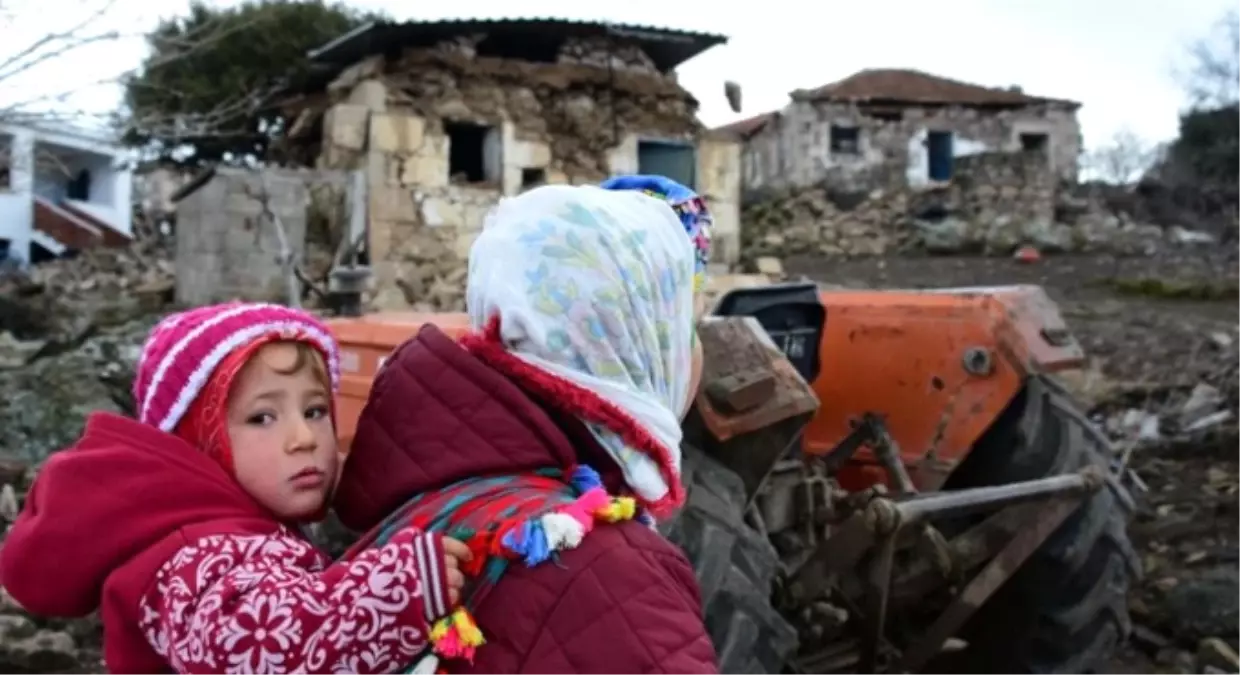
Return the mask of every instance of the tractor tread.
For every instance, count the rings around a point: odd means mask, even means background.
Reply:
[[[778,554],[768,540],[744,521],[744,487],[739,477],[698,449],[685,444],[682,462],[682,477],[687,493],[685,506],[662,528],[667,537],[684,551],[693,566],[701,591],[705,624],[718,653],[720,673],[781,673],[797,648],[796,630],[772,607],[770,591],[780,565]]]
[[[1115,492],[1124,488],[1109,482],[1082,505],[973,617],[964,630],[969,646],[955,661],[961,672],[1083,673],[1099,667],[1128,636],[1131,628],[1126,595],[1132,581],[1140,577],[1140,562],[1127,533],[1126,500]],[[948,489],[1011,483],[1079,469],[1090,464],[1106,467],[1111,458],[1109,441],[1095,429],[1068,394],[1049,380],[1035,376],[977,444],[949,482]]]

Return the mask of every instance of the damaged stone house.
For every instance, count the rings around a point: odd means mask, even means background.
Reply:
[[[501,198],[543,183],[589,184],[613,174],[641,172],[664,174],[692,186],[708,200],[716,218],[717,257],[721,262],[734,262],[739,253],[740,143],[733,134],[705,130],[696,117],[698,102],[676,81],[675,67],[727,39],[723,36],[645,27],[546,19],[501,19],[369,24],[311,52],[312,82],[286,98],[282,108],[292,121],[281,150],[289,160],[325,169],[362,170],[366,176],[369,236],[367,255],[375,274],[376,307],[415,306],[438,286],[462,286],[464,260],[488,210]]]
[[[947,181],[953,176],[957,158],[990,152],[1037,153],[1044,157],[1051,174],[1063,180],[1075,181],[1082,144],[1076,102],[1026,94],[1018,87],[998,89],[953,80],[914,70],[870,69],[815,89],[793,91],[787,107],[733,123],[720,129],[742,138],[742,181],[746,192],[827,184],[850,190],[895,185],[915,186]]]

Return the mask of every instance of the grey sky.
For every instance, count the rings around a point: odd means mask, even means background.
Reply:
[[[642,0],[592,4],[574,0],[526,0],[516,3],[493,0],[456,0],[446,3],[413,3],[402,0],[355,0],[354,6],[383,10],[397,19],[469,17],[552,16],[613,21],[724,33],[731,43],[710,50],[680,68],[680,81],[702,101],[701,118],[712,126],[782,106],[793,88],[818,86],[868,67],[913,67],[949,77],[994,86],[1021,85],[1027,93],[1078,100],[1084,104],[1080,114],[1087,146],[1104,143],[1118,130],[1128,126],[1144,139],[1159,140],[1173,137],[1184,97],[1172,74],[1190,40],[1206,34],[1224,10],[1235,3],[1222,0],[887,0],[808,2],[769,0],[731,5],[670,0]],[[75,90],[70,106],[97,111],[113,108],[119,98],[114,85],[90,85],[137,66],[146,48],[138,35],[154,24],[156,17],[186,10],[187,1],[119,0],[94,30],[115,28],[132,36],[121,41],[82,49],[16,78],[0,80],[0,104]],[[85,8],[99,6],[101,0],[0,0],[0,62],[34,37],[71,26]],[[736,80],[744,87],[744,113],[732,114],[723,96],[723,81]]]

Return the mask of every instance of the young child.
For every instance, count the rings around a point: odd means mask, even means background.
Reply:
[[[340,380],[337,347],[324,325],[306,313],[272,304],[229,304],[196,309],[168,317],[156,326],[143,348],[134,387],[138,420],[107,413],[93,413],[78,444],[53,456],[41,470],[0,553],[0,582],[24,608],[39,615],[80,616],[100,608],[104,627],[104,658],[111,672],[256,673],[329,672],[371,673],[399,671],[427,646],[428,624],[451,610],[463,581],[459,568],[471,556],[461,542],[409,529],[348,562],[333,564],[297,533],[296,525],[322,517],[335,487],[340,461],[334,428],[332,396]]]

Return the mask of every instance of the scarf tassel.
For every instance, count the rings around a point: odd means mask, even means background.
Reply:
[[[575,548],[592,529],[597,521],[613,523],[634,518],[637,514],[636,501],[631,497],[614,498],[608,495],[597,472],[585,465],[579,465],[572,472],[570,483],[579,496],[573,503],[554,512],[529,520],[505,534],[500,542],[511,554],[523,558],[527,566],[535,566],[548,560],[555,552]]]
[[[572,471],[571,484],[579,496],[573,503],[554,512],[530,519],[505,533],[499,542],[509,554],[522,558],[527,566],[534,566],[549,560],[555,552],[576,548],[598,521],[613,523],[638,517],[636,502],[632,497],[612,497],[606,493],[598,473],[582,464]],[[472,662],[476,649],[486,641],[469,611],[462,607],[435,623],[430,634],[435,653],[445,658],[462,658]],[[487,553],[485,543],[481,537],[472,537],[467,543],[475,554],[473,567],[481,568]],[[464,570],[473,577],[482,569]]]
[[[447,616],[436,622],[430,633],[430,641],[434,644],[434,652],[445,658],[462,658],[472,663],[477,649],[485,643],[485,639],[469,611],[461,606]]]

